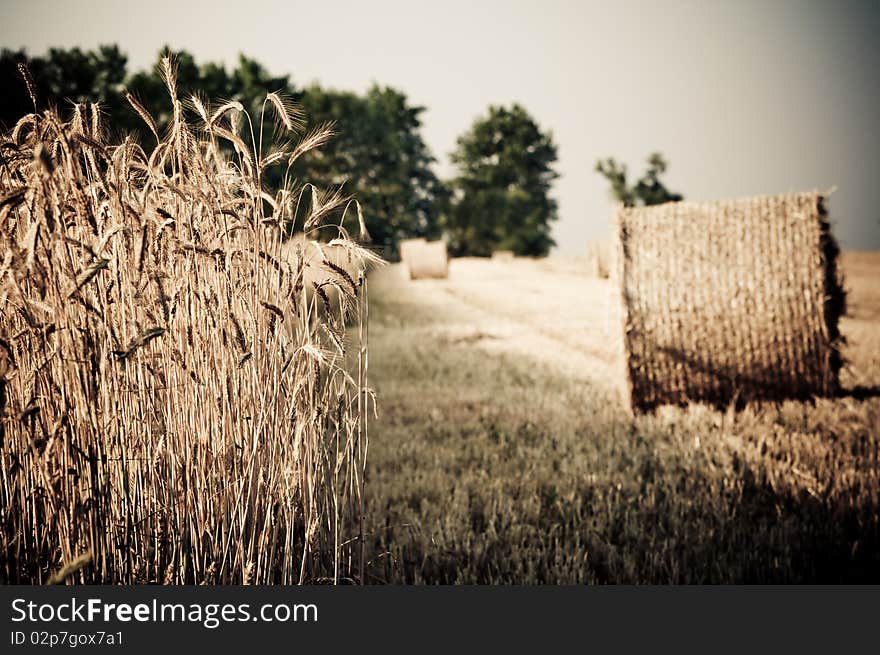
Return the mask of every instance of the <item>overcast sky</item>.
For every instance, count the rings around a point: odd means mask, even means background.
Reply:
[[[588,239],[607,235],[614,206],[604,181],[593,170],[597,157],[616,156],[638,175],[649,152],[661,150],[670,162],[668,185],[691,199],[713,199],[837,186],[830,204],[836,234],[846,248],[880,248],[880,72],[880,2],[686,1],[649,2],[521,1],[263,1],[165,2],[1,0],[0,45],[41,54],[50,46],[91,48],[104,43],[118,43],[129,56],[129,71],[151,65],[162,44],[192,52],[200,64],[211,59],[233,65],[240,51],[260,61],[274,74],[289,73],[298,86],[314,81],[331,87],[364,91],[373,81],[402,89],[414,103],[425,106],[424,135],[438,161],[438,173],[449,175],[448,157],[457,136],[492,104],[522,103],[559,144],[559,178],[554,191],[561,211],[554,232],[560,254],[581,254]]]

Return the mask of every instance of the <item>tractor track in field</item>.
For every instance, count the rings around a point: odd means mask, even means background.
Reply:
[[[475,257],[451,260],[449,276],[446,280],[408,280],[400,266],[391,266],[381,272],[381,284],[393,287],[389,291],[419,306],[421,310],[443,318],[429,330],[444,343],[475,347],[494,354],[525,357],[552,368],[558,373],[575,381],[587,381],[605,386],[615,384],[619,364],[615,326],[619,324],[619,315],[613,305],[610,282],[580,274],[564,259],[558,265],[552,260],[517,260],[505,263]]]

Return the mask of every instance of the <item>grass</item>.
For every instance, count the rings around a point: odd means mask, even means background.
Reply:
[[[379,397],[380,417],[372,426],[366,505],[370,540],[368,579],[376,583],[837,583],[880,582],[880,401],[875,397],[822,399],[811,405],[791,402],[720,412],[700,404],[683,409],[662,408],[655,414],[629,419],[607,387],[572,380],[528,358],[494,354],[463,341],[452,343],[438,329],[448,319],[421,304],[418,293],[400,294],[395,285],[371,285],[371,379]],[[880,366],[875,290],[876,264],[851,278],[850,318],[843,321],[852,364],[845,376],[845,386],[871,390]]]
[[[19,583],[286,583],[345,580],[362,575],[362,489],[366,450],[366,356],[364,263],[376,259],[325,219],[348,200],[338,192],[319,193],[309,186],[287,184],[272,196],[263,189],[261,175],[268,165],[289,163],[328,137],[326,129],[302,136],[295,133],[297,114],[284,100],[270,92],[263,107],[295,143],[290,149],[264,153],[239,102],[213,109],[197,96],[187,100],[197,123],[190,126],[177,93],[171,60],[162,63],[174,116],[167,136],[160,138],[148,113],[132,98],[133,107],[150,126],[156,140],[145,148],[129,139],[109,142],[97,106],[76,105],[69,121],[52,111],[35,111],[0,139],[0,507],[0,581]],[[333,236],[334,261],[283,247],[283,235],[296,215],[310,239],[320,227]],[[297,214],[300,200],[311,195],[311,207]],[[354,356],[354,369],[343,366],[346,349]]]

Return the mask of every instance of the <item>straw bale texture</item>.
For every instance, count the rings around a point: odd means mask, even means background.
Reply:
[[[653,207],[621,208],[618,213],[618,273],[623,301],[625,366],[632,409],[645,410],[659,405],[703,401],[722,406],[734,400],[805,398],[835,394],[840,366],[838,320],[844,308],[844,296],[836,266],[838,250],[826,220],[821,193],[806,193],[706,203],[670,203]]]
[[[448,259],[445,241],[435,241],[418,244],[414,244],[408,249],[407,258],[407,266],[409,271],[410,279],[443,278],[448,277]]]

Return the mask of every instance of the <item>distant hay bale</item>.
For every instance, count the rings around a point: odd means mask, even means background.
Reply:
[[[289,260],[302,256],[307,267],[303,275],[303,280],[306,286],[310,286],[314,282],[321,282],[327,279],[328,275],[334,273],[332,266],[340,267],[345,270],[349,277],[356,278],[360,270],[364,269],[369,270],[374,263],[373,258],[367,258],[363,256],[366,251],[361,248],[353,248],[349,245],[338,240],[328,243],[307,238],[299,231],[284,242],[281,250],[282,256]]]
[[[448,259],[445,241],[435,241],[418,244],[414,244],[408,249],[407,258],[407,263],[410,279],[443,278],[448,277]]]
[[[597,240],[588,242],[586,257],[587,267],[588,274],[592,277],[604,278],[608,278],[613,268],[613,246],[611,240]]]
[[[317,289],[322,289],[318,293],[320,302],[315,304],[321,309],[324,299],[330,305],[335,307],[340,299],[344,299],[347,290],[352,290],[361,283],[359,277],[361,271],[367,272],[380,263],[370,252],[351,243],[337,240],[326,243],[307,238],[303,233],[299,232],[290,237],[282,244],[280,253],[283,260],[295,265],[302,257],[302,285],[310,301]]]
[[[804,399],[837,393],[840,365],[838,320],[844,308],[844,296],[836,266],[838,250],[827,222],[821,193],[805,193],[706,203],[670,203],[653,207],[623,208],[618,212],[618,264],[625,320],[624,349],[631,408],[644,411],[660,405],[702,401],[723,406],[735,400],[761,400]]]
[[[500,250],[493,252],[491,257],[493,261],[506,262],[512,262],[515,258],[513,251],[507,250]]]
[[[426,239],[422,238],[413,238],[411,239],[404,239],[399,242],[400,261],[406,265],[409,254],[413,248],[422,245],[426,243]]]

